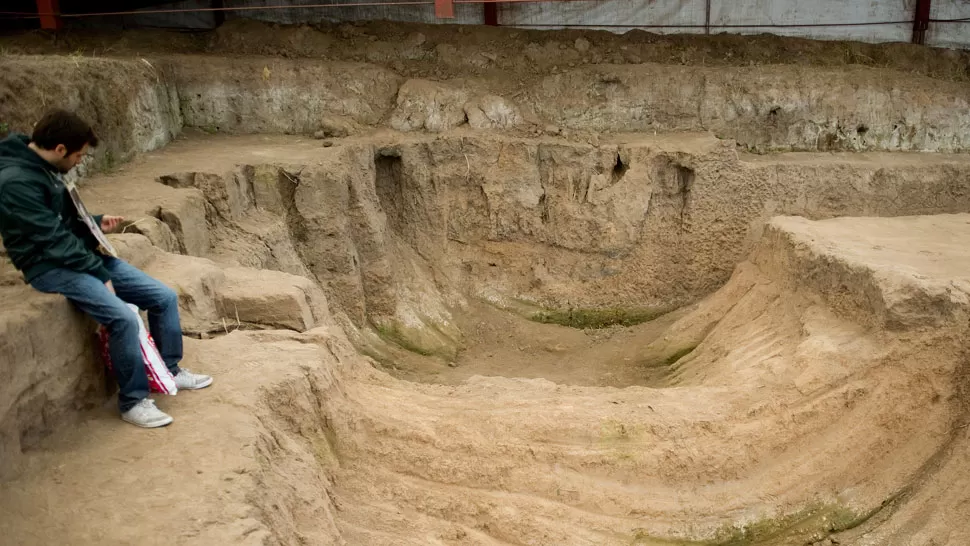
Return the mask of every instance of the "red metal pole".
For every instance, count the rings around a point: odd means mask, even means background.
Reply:
[[[928,29],[931,9],[931,0],[917,0],[915,11],[914,23],[912,39],[912,43],[919,44],[923,44],[925,40],[925,34]]]
[[[36,0],[37,9],[39,16],[41,28],[47,30],[60,30],[62,27],[62,21],[59,15],[59,0]]]
[[[454,18],[454,7],[453,0],[435,0],[435,11],[436,17],[441,18]]]

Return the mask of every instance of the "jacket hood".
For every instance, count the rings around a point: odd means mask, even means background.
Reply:
[[[0,141],[0,169],[8,167],[16,166],[35,169],[42,169],[56,172],[56,168],[41,157],[35,152],[28,147],[29,139],[26,135],[18,134],[13,134]]]

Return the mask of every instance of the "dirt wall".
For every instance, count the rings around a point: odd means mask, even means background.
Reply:
[[[234,18],[213,31],[191,33],[153,29],[138,29],[107,31],[69,30],[56,34],[32,32],[0,36],[0,45],[5,53],[70,54],[131,57],[149,54],[210,54],[222,56],[252,55],[371,62],[394,66],[408,77],[427,77],[437,72],[444,77],[482,73],[497,68],[518,76],[545,75],[565,67],[604,63],[621,64],[654,63],[672,65],[742,67],[773,65],[837,67],[852,65],[883,68],[950,81],[967,81],[968,51],[928,47],[907,43],[870,44],[847,41],[823,41],[767,35],[662,35],[638,29],[621,35],[612,32],[574,29],[560,30],[516,29],[485,26],[448,26],[369,21],[339,24],[281,25]]]
[[[935,212],[957,212],[970,209],[970,166],[959,156],[931,159],[913,155],[896,160],[888,154],[862,158],[803,155],[762,160],[752,156],[738,157],[730,143],[707,137],[681,139],[645,137],[633,141],[592,146],[561,141],[449,135],[429,141],[395,144],[390,137],[363,161],[392,162],[397,178],[381,179],[380,170],[372,183],[392,186],[377,193],[379,211],[388,217],[387,232],[410,246],[428,263],[449,265],[444,274],[449,281],[480,297],[493,292],[551,307],[608,307],[624,303],[648,307],[671,307],[694,300],[718,287],[760,236],[761,226],[772,214],[796,214],[811,218],[857,215],[891,216]],[[346,165],[338,154],[326,169],[337,173]],[[327,182],[309,179],[310,188]]]
[[[815,219],[852,215],[892,216],[970,211],[970,165],[963,156],[932,154],[785,154],[776,156],[738,155],[733,144],[707,135],[677,136],[632,135],[591,145],[560,138],[519,138],[458,129],[433,137],[408,133],[386,133],[342,139],[325,148],[312,139],[253,137],[204,137],[172,147],[148,171],[138,166],[90,180],[90,206],[151,219],[134,227],[162,245],[233,264],[311,275],[327,288],[330,299],[360,327],[372,326],[420,351],[453,356],[463,341],[450,313],[469,296],[510,308],[528,301],[536,309],[667,309],[697,300],[720,287],[761,236],[764,223],[775,214],[793,214]],[[118,198],[118,191],[146,196],[142,205]],[[171,175],[155,175],[172,163],[188,170]]]
[[[241,133],[312,134],[321,129],[324,119],[329,116],[340,116],[362,126],[378,126],[393,103],[402,79],[391,71],[377,65],[346,63],[303,63],[275,58],[215,58],[180,57],[165,59],[161,62],[178,92],[180,109],[185,125],[212,132]]]
[[[12,283],[6,286],[0,286],[0,300],[4,308],[0,316],[0,371],[5,379],[0,386],[0,473],[0,479],[8,479],[21,471],[22,451],[30,449],[57,427],[76,422],[80,411],[102,404],[105,394],[104,374],[96,362],[97,349],[94,340],[94,325],[72,309],[67,301],[62,298],[40,294],[29,287]],[[13,268],[3,263],[0,268]]]
[[[572,129],[602,132],[639,132],[710,131],[722,138],[732,139],[751,151],[806,150],[863,150],[960,151],[970,148],[970,118],[966,115],[970,91],[964,83],[945,83],[925,78],[897,78],[879,70],[856,68],[837,70],[775,66],[731,69],[650,65],[623,66],[598,66],[547,77],[529,95],[530,106],[542,120]]]
[[[34,123],[50,108],[64,108],[75,110],[93,125],[102,140],[102,145],[92,152],[94,163],[83,166],[78,172],[83,175],[88,165],[98,169],[110,168],[133,158],[135,154],[150,151],[164,146],[180,133],[183,123],[176,89],[158,67],[144,59],[123,60],[69,56],[56,57],[4,55],[0,58],[0,122],[1,132],[17,131],[29,134]]]
[[[185,125],[209,130],[236,133],[327,133],[341,119],[353,130],[386,125],[400,130],[439,132],[464,125],[523,134],[540,130],[577,132],[580,139],[601,133],[709,131],[750,151],[831,150],[866,150],[954,152],[970,149],[969,90],[964,84],[865,68],[839,70],[774,66],[750,68],[696,67],[644,64],[622,66],[596,65],[520,82],[520,87],[512,90],[500,75],[435,81],[401,78],[392,70],[375,65],[251,58],[243,59],[180,57],[162,61],[178,88]]]
[[[318,27],[282,27],[237,20],[215,31],[190,36],[152,31],[120,33],[66,33],[48,41],[34,35],[1,38],[3,63],[10,68],[1,120],[11,128],[24,129],[43,107],[58,104],[76,107],[126,143],[113,143],[108,164],[130,157],[130,151],[158,147],[184,124],[208,131],[240,133],[265,132],[309,134],[339,126],[338,134],[376,127],[439,132],[468,122],[471,127],[519,131],[625,132],[710,131],[755,152],[778,150],[872,150],[961,151],[967,149],[967,53],[896,44],[878,46],[762,37],[660,37],[639,33],[623,36],[581,31],[543,32],[488,28],[451,28],[381,23]],[[64,57],[42,61],[12,53],[60,52]],[[119,91],[134,87],[138,94]]]

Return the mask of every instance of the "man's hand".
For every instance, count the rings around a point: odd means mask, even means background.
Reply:
[[[101,228],[103,232],[108,233],[113,231],[117,228],[120,223],[124,221],[124,218],[120,216],[114,216],[104,215],[101,221]]]
[[[106,282],[105,281],[105,285],[108,290],[113,294],[115,294],[115,290],[111,281],[110,280]]]

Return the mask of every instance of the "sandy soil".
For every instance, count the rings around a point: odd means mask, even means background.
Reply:
[[[90,412],[80,427],[54,436],[33,451],[20,478],[4,483],[2,531],[12,544],[32,544],[70,537],[72,544],[144,542],[151,544],[428,544],[662,544],[664,539],[741,543],[802,544],[832,538],[842,544],[903,543],[916,535],[955,545],[963,540],[959,502],[966,490],[941,484],[959,478],[965,437],[962,340],[966,333],[967,253],[956,241],[970,228],[968,215],[889,219],[775,220],[752,262],[741,265],[729,285],[666,328],[650,349],[665,350],[686,342],[698,344],[666,374],[674,388],[571,386],[546,380],[474,376],[453,385],[425,385],[393,379],[359,356],[340,328],[327,320],[308,332],[237,332],[211,340],[189,342],[187,365],[218,375],[213,389],[161,401],[178,419],[171,428],[146,433],[125,426],[107,409]],[[880,298],[847,299],[833,276]],[[565,331],[543,340],[568,347],[586,333]],[[485,310],[478,324],[517,322]],[[914,523],[914,510],[932,507],[941,515]],[[888,318],[884,327],[852,317]],[[613,341],[624,335],[653,335],[644,331],[613,333]],[[158,274],[179,275],[166,265]],[[895,524],[896,513],[910,524]]]
[[[427,138],[392,134],[356,137],[325,148],[316,140],[285,137],[190,138],[84,184],[89,206],[130,215],[129,233],[115,237],[128,258],[179,290],[185,325],[202,340],[190,340],[186,366],[218,376],[213,389],[160,401],[178,420],[167,430],[144,432],[122,424],[108,406],[83,414],[78,426],[32,442],[2,486],[0,530],[14,544],[32,544],[70,537],[72,544],[144,542],[162,544],[664,544],[675,543],[854,544],[903,543],[917,536],[955,545],[962,542],[961,482],[965,416],[963,343],[970,289],[963,241],[970,224],[966,215],[810,220],[782,217],[761,225],[756,243],[724,287],[696,304],[641,325],[587,331],[531,321],[521,308],[494,304],[501,290],[512,300],[518,285],[490,280],[475,294],[451,245],[436,252],[412,201],[400,200],[388,180],[408,187],[423,175],[410,162],[407,145],[427,146]],[[924,174],[942,164],[951,174],[964,160],[958,156],[796,154],[772,159],[735,157],[740,172],[833,172],[833,184],[857,168],[907,180],[907,168]],[[360,285],[313,263],[327,238],[299,234],[332,229],[354,246]],[[659,141],[635,140],[655,153],[712,154],[719,148],[709,140]],[[414,344],[445,333],[458,339],[455,352],[421,357]],[[403,152],[400,176],[376,165],[389,135]],[[453,232],[465,257],[474,232]],[[427,313],[409,338],[401,334],[418,311]],[[535,254],[546,246],[521,238],[514,244]],[[689,206],[701,206],[707,190],[696,184]],[[493,138],[474,144],[494,151],[505,144]],[[383,259],[394,265],[385,278],[373,267]],[[14,406],[15,415],[28,416],[31,406]],[[498,221],[522,213],[508,207]],[[919,517],[936,506],[940,516]]]
[[[580,329],[552,324],[537,323],[525,317],[479,302],[473,302],[466,311],[456,315],[457,325],[464,335],[464,346],[455,359],[449,361],[415,354],[407,351],[394,351],[393,357],[380,362],[395,376],[414,381],[438,384],[459,384],[475,376],[489,376],[546,379],[562,385],[625,387],[634,385],[649,386],[661,383],[668,370],[665,362],[649,362],[644,360],[644,349],[656,340],[675,321],[686,313],[686,309],[674,311],[644,324],[629,327],[615,326],[602,329]]]
[[[970,543],[966,342],[970,320],[970,161],[965,154],[899,152],[970,150],[966,53],[898,44],[878,45],[735,36],[693,37],[374,24],[285,28],[239,20],[212,33],[30,33],[0,38],[0,130],[25,129],[48,104],[75,107],[96,122],[106,143],[81,174],[87,207],[130,219],[113,238],[125,257],[179,292],[189,368],[217,376],[213,388],[159,401],[177,420],[165,430],[141,431],[118,420],[89,336],[93,326],[60,298],[36,294],[4,260],[0,270],[0,445],[0,535],[4,544],[501,545],[960,545]],[[629,324],[569,327],[603,315]]]

